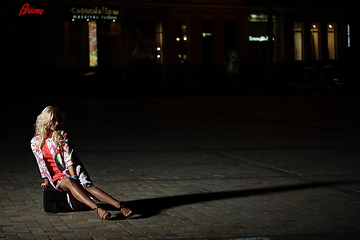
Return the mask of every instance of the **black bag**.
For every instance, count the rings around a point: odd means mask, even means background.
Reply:
[[[67,201],[67,197],[66,193],[58,191],[51,187],[49,187],[44,190],[43,199],[44,211],[47,212],[51,212],[55,213],[60,212],[64,212],[69,210],[68,202]]]

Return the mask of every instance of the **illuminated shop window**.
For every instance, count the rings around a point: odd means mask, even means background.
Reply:
[[[347,47],[351,48],[350,47],[350,26],[348,23],[347,28]]]
[[[156,65],[162,65],[163,63],[163,26],[162,22],[157,22],[156,25]]]
[[[328,23],[327,34],[328,47],[329,57],[330,60],[335,60],[336,56],[335,33],[335,24],[333,23]]]
[[[317,23],[311,23],[311,29],[310,27],[311,35],[311,60],[319,60],[320,51],[319,48],[319,24]]]
[[[303,59],[303,43],[302,30],[303,32],[302,24],[299,22],[295,22],[294,25],[294,43],[295,47],[294,52],[294,56],[295,60],[300,61],[304,60]]]
[[[183,64],[188,62],[188,22],[185,20],[179,20],[177,24],[177,35],[176,39],[178,47],[178,55],[179,63]]]
[[[89,20],[88,23],[89,42],[89,63],[90,67],[94,67],[98,66],[98,58],[97,39],[97,25],[96,20]]]

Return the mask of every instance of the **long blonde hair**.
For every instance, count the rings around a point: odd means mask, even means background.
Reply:
[[[42,148],[41,147],[47,135],[51,135],[57,148],[61,146],[62,137],[61,132],[63,130],[64,126],[64,120],[65,116],[62,110],[61,110],[57,107],[52,106],[48,106],[43,109],[43,110],[37,117],[35,125],[34,124],[35,130],[35,136],[39,136],[38,148]],[[53,122],[55,115],[58,119],[58,130],[54,131],[51,131],[50,128]]]

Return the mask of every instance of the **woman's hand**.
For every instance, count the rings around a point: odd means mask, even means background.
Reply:
[[[48,187],[50,186],[49,180],[46,178],[44,178],[44,182],[41,184],[41,188],[44,190]]]

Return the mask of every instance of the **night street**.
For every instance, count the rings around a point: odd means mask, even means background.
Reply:
[[[360,138],[359,23],[356,2],[352,0],[104,0],[37,0],[29,1],[3,1],[0,42],[2,63],[0,105],[1,109],[0,130],[0,239],[67,240],[167,239],[185,240],[360,240]],[[59,190],[63,190],[85,207],[72,212],[63,193],[64,211],[50,211],[56,204],[45,194],[61,195]],[[73,198],[69,205],[76,204]]]
[[[309,92],[300,94],[282,94],[192,97],[188,96],[143,98],[139,97],[109,98],[104,97],[72,98],[66,96],[53,100],[21,98],[17,94],[2,103],[0,167],[1,198],[0,207],[0,238],[9,239],[205,239],[281,240],[286,239],[347,239],[360,239],[360,117],[359,98],[354,95],[313,93]],[[96,185],[121,201],[127,201],[136,214],[132,219],[122,219],[115,209],[108,208],[113,216],[111,220],[102,220],[92,211],[67,212],[54,214],[43,212],[42,190],[40,186],[42,180],[29,145],[36,117],[46,105],[56,105],[66,112],[65,126],[78,154]]]

